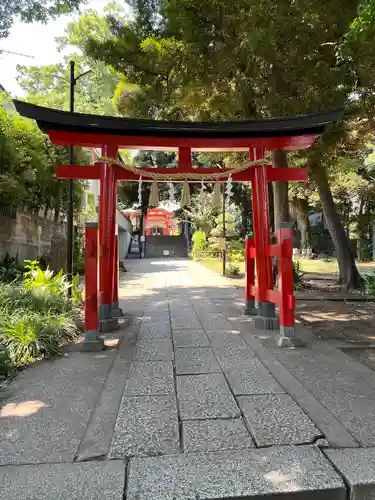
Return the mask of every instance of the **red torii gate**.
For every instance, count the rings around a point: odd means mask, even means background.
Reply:
[[[232,182],[251,182],[254,236],[246,241],[246,314],[257,314],[256,324],[264,328],[276,327],[275,303],[280,309],[280,345],[291,344],[294,336],[294,308],[292,262],[292,233],[290,225],[277,228],[277,244],[271,246],[268,206],[268,182],[289,181],[306,181],[308,176],[307,169],[273,168],[265,162],[265,151],[278,149],[290,151],[309,148],[329,123],[342,119],[342,109],[297,117],[266,120],[215,122],[181,122],[142,120],[63,112],[33,105],[20,101],[15,101],[16,110],[22,115],[36,120],[40,129],[48,134],[51,142],[58,145],[102,148],[102,157],[117,160],[119,149],[178,150],[178,169],[152,168],[152,174],[165,174],[171,181],[181,182],[181,174],[197,174],[198,170],[192,167],[191,151],[248,151],[251,161],[260,160],[264,161],[232,175]],[[98,298],[97,261],[97,226],[91,224],[87,229],[86,256],[85,342],[90,348],[100,347],[101,343],[98,334],[99,319],[101,324],[101,330],[115,326],[119,314],[115,227],[117,185],[118,181],[139,181],[139,175],[110,162],[98,162],[93,165],[58,165],[56,173],[58,178],[100,179],[99,236],[99,280],[100,298]],[[273,289],[271,256],[278,256],[279,272],[279,290]],[[231,169],[204,168],[201,175],[220,173],[219,182],[227,182]],[[147,175],[147,169],[142,169],[142,181],[151,182],[155,178]],[[254,280],[255,267],[257,276],[257,287]],[[174,174],[179,174],[179,180],[174,179]]]

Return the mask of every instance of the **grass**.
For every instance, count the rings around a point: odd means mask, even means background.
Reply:
[[[308,274],[315,274],[324,276],[331,275],[338,275],[338,267],[337,260],[333,258],[331,259],[315,259],[317,260],[299,258],[294,260],[299,262],[301,272]],[[205,258],[199,261],[199,263],[208,268],[222,275],[222,260],[215,258]],[[365,263],[357,263],[358,269],[361,271],[367,271],[371,270],[375,271],[375,262],[369,262]],[[236,262],[240,268],[241,273],[245,273],[245,267],[244,262]],[[228,262],[227,264],[227,270],[228,268]]]

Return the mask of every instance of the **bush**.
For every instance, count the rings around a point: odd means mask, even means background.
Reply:
[[[82,295],[78,287],[78,276],[74,277],[72,291],[72,299],[68,299],[67,292],[69,285],[62,271],[55,275],[49,269],[41,270],[37,261],[27,261],[26,266],[25,278],[23,283],[0,284],[0,376],[6,376],[11,366],[20,367],[26,365],[40,358],[53,356],[59,354],[61,345],[73,340],[79,335],[83,325],[82,314],[80,308],[82,301]]]
[[[22,279],[24,270],[24,266],[23,266],[18,263],[18,257],[11,257],[8,252],[7,252],[4,258],[0,263],[0,282],[10,283],[11,282],[16,281],[20,282]]]
[[[372,274],[364,274],[361,276],[363,280],[364,292],[366,295],[375,296],[375,272],[370,273]]]
[[[193,245],[193,246],[191,254],[193,258],[201,258],[206,248],[206,234],[202,231],[195,231],[192,237]]]
[[[230,263],[228,267],[228,274],[232,276],[239,276],[240,274],[240,267],[238,265]]]

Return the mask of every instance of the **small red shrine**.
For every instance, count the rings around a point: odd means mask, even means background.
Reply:
[[[93,165],[58,165],[56,174],[59,178],[100,179],[99,229],[94,223],[86,229],[86,255],[85,342],[94,348],[100,341],[97,335],[100,321],[102,329],[111,324],[119,313],[118,304],[118,269],[116,257],[115,217],[118,182],[139,180],[141,174],[143,182],[154,182],[166,175],[170,182],[180,182],[187,178],[191,182],[199,182],[206,178],[214,179],[218,182],[226,182],[229,177],[235,182],[251,182],[254,236],[248,238],[246,244],[246,314],[257,314],[256,325],[271,329],[276,324],[275,305],[280,309],[280,345],[290,345],[294,337],[294,307],[292,257],[292,225],[283,225],[277,229],[277,244],[271,244],[268,205],[268,182],[307,180],[308,173],[306,168],[272,168],[265,159],[265,150],[278,150],[294,151],[311,147],[328,124],[342,119],[342,109],[302,116],[276,119],[217,122],[182,122],[146,120],[100,116],[59,111],[37,106],[20,101],[15,101],[16,110],[22,115],[36,120],[41,130],[48,134],[51,141],[56,145],[101,148],[103,157]],[[127,149],[168,150],[178,151],[178,168],[127,169],[117,161],[119,148]],[[192,165],[192,151],[248,151],[250,164],[238,170],[213,168],[195,169]],[[278,289],[274,291],[272,275],[272,256],[278,256]],[[97,274],[99,254],[99,280]]]

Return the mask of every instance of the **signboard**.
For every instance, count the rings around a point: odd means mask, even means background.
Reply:
[[[170,251],[168,250],[163,250],[163,255],[165,256],[169,256],[170,255]]]
[[[219,250],[223,251],[224,250],[226,249],[226,239],[222,237],[220,237],[219,240]]]
[[[140,236],[140,241],[143,242],[145,242],[145,236],[143,235]]]

